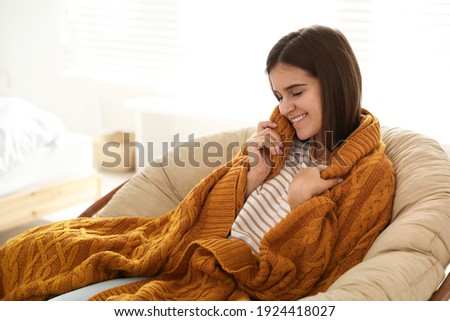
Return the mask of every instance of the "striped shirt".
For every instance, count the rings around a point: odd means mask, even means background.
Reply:
[[[291,211],[287,199],[288,193],[288,188],[293,178],[303,168],[313,165],[309,158],[308,148],[310,145],[308,142],[304,143],[296,139],[286,158],[285,163],[278,175],[271,179],[266,181],[258,187],[250,194],[238,215],[232,227],[230,237],[243,240],[247,242],[255,253],[259,253],[259,245],[260,241],[266,233],[286,216]]]

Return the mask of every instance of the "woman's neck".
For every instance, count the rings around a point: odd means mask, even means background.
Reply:
[[[327,149],[326,145],[318,134],[312,138],[312,142],[310,150],[310,158],[314,163],[322,165],[329,165],[329,163],[331,159],[332,152]]]

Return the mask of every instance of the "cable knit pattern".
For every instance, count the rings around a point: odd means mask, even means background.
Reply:
[[[107,290],[94,296],[92,300],[235,300],[240,299],[293,300],[325,290],[341,275],[361,260],[377,236],[389,222],[395,186],[393,166],[384,153],[384,146],[380,139],[380,127],[376,118],[365,110],[360,126],[342,146],[330,166],[321,174],[325,178],[340,176],[345,179],[343,183],[307,201],[294,210],[265,235],[260,244],[260,256],[255,256],[245,242],[227,238],[234,220],[243,205],[248,167],[248,159],[244,152],[200,182],[175,209],[158,218],[139,217],[131,218],[82,218],[51,224],[33,229],[9,241],[0,251],[1,272],[0,277],[0,297],[4,300],[44,300],[90,284],[114,278],[132,276],[150,276],[150,279]],[[284,141],[291,141],[295,133],[291,125],[276,109],[271,118],[278,123],[278,130]],[[274,167],[269,178],[277,174],[283,163],[283,157],[274,157]]]

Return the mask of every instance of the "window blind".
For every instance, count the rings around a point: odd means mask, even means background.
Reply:
[[[190,1],[183,3],[179,0],[60,0],[62,5],[62,40],[65,47],[65,69],[98,76],[102,74],[114,75],[143,76],[143,78],[154,76],[170,77],[184,70],[187,63],[187,50],[195,49],[188,43],[199,42],[195,34],[188,34],[185,29],[196,30],[190,25],[206,19],[207,23],[202,28],[229,32],[224,40],[229,42],[229,46],[233,46],[233,39],[239,40],[242,33],[255,23],[261,32],[261,39],[251,39],[253,45],[259,49],[258,42],[264,42],[263,34],[275,34],[278,26],[280,36],[286,23],[285,18],[277,13],[284,10],[297,11],[299,19],[290,25],[303,26],[307,14],[307,23],[318,21],[333,24],[339,28],[348,36],[360,60],[368,61],[375,58],[384,51],[389,51],[389,45],[393,45],[395,55],[403,58],[423,56],[434,57],[433,61],[448,65],[450,49],[450,0],[392,0],[387,1],[361,0],[351,0],[319,1],[320,6],[314,6],[306,1],[250,1],[254,6],[244,6],[245,10],[255,9],[254,16],[247,14],[248,20],[239,19],[233,20],[233,15],[238,15],[244,5],[239,1],[231,1],[232,5],[221,18],[221,11],[217,10],[210,15],[209,10],[223,5],[223,1]],[[296,16],[291,14],[287,16],[292,20]],[[253,52],[250,44],[246,51]],[[327,19],[323,19],[325,8]]]
[[[450,0],[395,0],[391,1],[379,0],[338,0],[336,4],[335,25],[346,34],[354,49],[360,63],[363,77],[363,105],[380,118],[382,125],[403,127],[427,134],[443,142],[449,142],[450,130],[446,117],[441,117],[450,107],[446,94],[446,88],[450,82]]]
[[[185,64],[182,34],[180,23],[179,0],[62,0],[61,5],[62,29],[62,40],[65,49],[64,56],[65,71],[70,74],[89,77],[102,80],[125,83],[163,82],[168,79],[176,79]]]

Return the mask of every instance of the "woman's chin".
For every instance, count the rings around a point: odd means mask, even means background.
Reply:
[[[303,132],[305,131],[298,131],[297,129],[296,134],[297,138],[302,141],[306,141],[310,139],[313,135],[308,135],[310,134]]]

